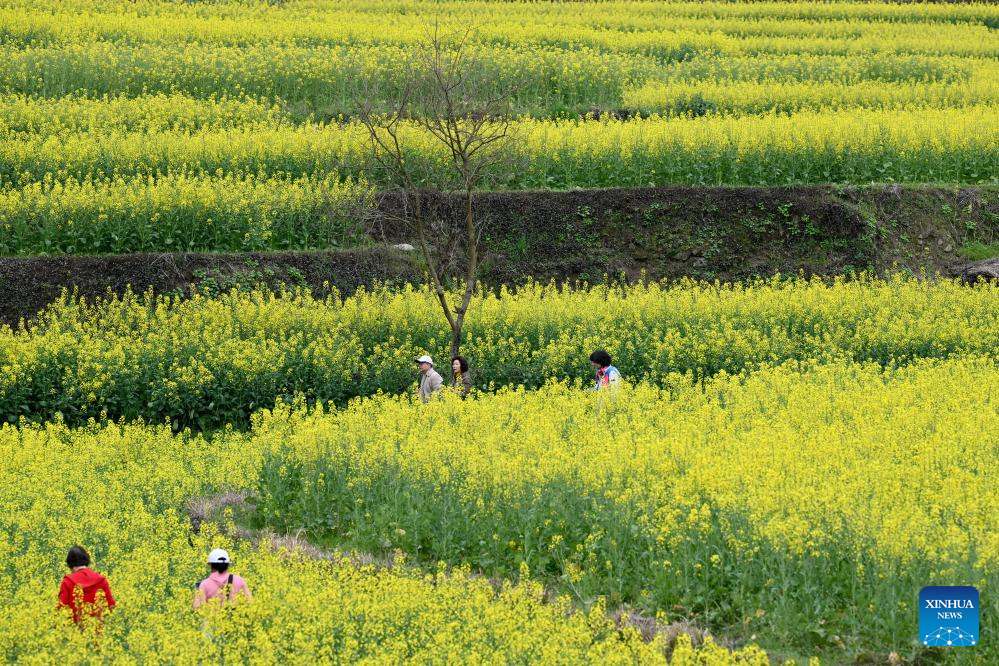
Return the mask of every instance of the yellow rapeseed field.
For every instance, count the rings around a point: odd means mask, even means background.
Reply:
[[[976,584],[985,596],[997,584],[997,392],[995,287],[897,279],[771,281],[739,285],[680,284],[559,289],[539,286],[477,297],[467,348],[479,393],[467,402],[452,396],[424,407],[410,393],[415,355],[447,343],[430,295],[413,289],[364,292],[344,300],[255,291],[186,300],[128,297],[85,306],[68,297],[23,329],[2,331],[2,403],[11,424],[0,430],[0,474],[13,481],[0,490],[5,552],[0,586],[15,601],[0,621],[0,643],[10,658],[43,660],[98,640],[58,626],[52,607],[63,551],[75,541],[90,546],[120,599],[94,655],[167,655],[165,661],[224,658],[266,661],[329,652],[338,658],[512,660],[656,660],[665,655],[665,637],[649,643],[608,626],[607,612],[627,609],[661,623],[687,622],[784,654],[896,654],[916,658],[914,590],[926,584]],[[186,604],[208,548],[232,547],[255,592],[253,603],[217,630],[236,633],[233,643],[208,640]],[[383,560],[402,552],[410,564],[387,570],[366,569],[349,560],[332,565],[282,553],[251,535],[282,534]],[[606,345],[633,386],[598,395],[580,390],[588,349]],[[249,503],[192,528],[185,511],[192,500],[221,493],[250,493]],[[518,582],[497,597],[481,577]],[[214,436],[177,432],[181,423],[216,429]],[[123,420],[118,425],[85,420],[103,411]],[[719,648],[707,661],[735,658]]]
[[[762,666],[772,663],[999,663],[999,322],[999,286],[900,276],[881,278],[778,278],[726,285],[694,282],[480,288],[473,298],[462,349],[471,362],[472,395],[421,402],[414,394],[416,356],[445,359],[450,336],[433,296],[420,287],[371,287],[348,297],[223,284],[208,278],[192,297],[128,293],[87,304],[68,292],[33,319],[0,330],[0,657],[18,664],[94,663],[644,664]],[[510,120],[512,157],[482,181],[500,190],[659,186],[942,185],[974,189],[985,220],[999,180],[999,4],[980,2],[622,0],[548,3],[490,0],[64,0],[0,0],[0,256],[328,249],[367,243],[360,226],[387,182],[371,161],[367,130],[357,119],[359,97],[385,112],[435,21],[448,38],[465,33],[466,76],[484,96],[515,86],[495,122]],[[964,651],[922,647],[917,638],[918,593],[924,585],[975,585],[981,593],[981,643]],[[103,621],[76,626],[55,604],[68,547],[85,545],[118,599]],[[194,611],[192,601],[210,549],[227,548],[253,599],[225,609]],[[451,158],[412,117],[399,126],[407,160],[419,185],[441,188]],[[625,381],[615,390],[591,391],[590,351],[610,351]]]
[[[455,398],[425,408],[408,400],[381,397],[326,414],[294,416],[282,410],[257,422],[256,440],[268,442],[254,521],[284,530],[300,528],[315,539],[350,543],[363,549],[398,548],[430,562],[468,563],[490,574],[507,575],[525,565],[583,602],[599,595],[673,617],[699,616],[715,626],[752,630],[779,645],[807,645],[803,633],[816,632],[818,646],[918,654],[915,593],[924,585],[975,584],[987,600],[999,574],[999,459],[993,434],[998,423],[999,372],[992,358],[921,362],[889,373],[874,365],[793,365],[678,387],[668,393],[645,386],[612,394],[582,394],[555,384],[537,392],[509,391],[468,403]],[[983,611],[983,636],[995,630],[995,618]]]
[[[618,630],[599,605],[588,613],[570,612],[567,600],[545,603],[536,583],[504,584],[498,592],[484,578],[472,576],[467,569],[426,573],[401,567],[390,569],[314,560],[269,546],[234,543],[209,522],[194,535],[183,507],[189,499],[223,489],[253,486],[264,448],[232,435],[209,442],[200,437],[173,437],[168,428],[107,425],[73,431],[52,422],[41,427],[0,428],[0,472],[6,480],[0,491],[0,589],[6,598],[0,616],[0,658],[11,664],[120,663],[149,664],[234,663],[429,663],[666,663],[662,640],[644,643],[635,629]],[[54,607],[66,549],[76,541],[87,545],[99,570],[107,574],[118,604],[98,634],[92,625],[80,631]],[[253,602],[202,617],[190,610],[195,583],[205,576],[204,558],[210,547],[230,547],[237,571],[249,581]],[[749,647],[734,655],[711,645],[696,654],[681,640],[672,664],[767,664],[763,651]]]
[[[328,660],[653,663],[663,660],[663,637],[646,644],[633,629],[618,633],[604,610],[625,604],[667,623],[681,619],[760,639],[770,649],[873,651],[915,656],[914,593],[923,584],[976,584],[986,598],[996,583],[999,467],[990,434],[998,427],[999,374],[993,359],[924,360],[888,373],[873,364],[792,365],[660,390],[647,385],[594,395],[554,383],[535,393],[512,389],[466,401],[450,396],[426,407],[409,398],[377,396],[338,410],[308,412],[283,406],[257,417],[252,433],[218,432],[211,440],[159,426],[92,424],[74,431],[58,423],[0,428],[0,472],[10,480],[0,491],[4,551],[0,585],[10,600],[0,618],[0,645],[7,660],[43,663],[54,659],[147,662]],[[120,601],[99,637],[73,628],[52,609],[64,550],[75,541],[88,544]],[[189,604],[209,547],[231,548],[238,572],[249,580],[255,598],[223,617],[209,616],[207,635]],[[405,552],[412,564],[381,570],[351,562],[326,563],[237,536],[233,523],[250,524],[383,557]],[[193,531],[185,511],[191,499],[236,491],[251,491],[251,515],[222,513]],[[694,663],[768,663],[764,655],[748,648],[739,655],[711,649]],[[509,580],[498,595],[481,574]],[[557,603],[543,600],[540,583],[564,597]],[[995,617],[983,613],[983,631],[991,631]],[[673,663],[687,663],[683,646]]]

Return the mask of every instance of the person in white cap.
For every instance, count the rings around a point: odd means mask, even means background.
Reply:
[[[427,403],[431,397],[440,393],[443,387],[443,379],[439,373],[434,369],[432,358],[427,355],[422,355],[416,361],[421,373],[419,380],[418,393],[423,403]]]
[[[250,598],[251,594],[244,578],[227,572],[232,560],[224,549],[213,549],[208,556],[208,563],[211,570],[210,576],[198,584],[193,606],[196,610],[212,599],[218,599],[220,605],[230,602],[234,602],[240,595]]]

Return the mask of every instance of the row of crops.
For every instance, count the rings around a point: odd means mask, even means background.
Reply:
[[[655,57],[570,49],[490,48],[478,45],[469,49],[470,76],[483,82],[518,81],[510,111],[538,116],[574,115],[595,107],[700,114],[708,112],[741,114],[757,112],[759,91],[748,83],[801,86],[794,97],[778,109],[786,110],[829,102],[854,107],[921,105],[965,106],[977,100],[995,102],[995,53],[971,56],[873,52],[791,55],[786,51],[759,54],[699,55],[662,65]],[[0,73],[0,91],[54,98],[69,95],[138,95],[181,90],[197,98],[244,95],[284,100],[295,120],[306,120],[311,113],[323,121],[354,112],[359,93],[388,95],[400,82],[411,54],[406,47],[387,45],[329,47],[209,46],[200,44],[131,46],[108,43],[82,47],[23,49],[0,45],[5,67]],[[692,105],[687,88],[704,83],[702,106]],[[868,83],[867,95],[853,95],[842,87],[854,83]],[[641,97],[641,92],[657,84],[668,84],[654,100]],[[732,90],[719,91],[710,84],[731,84]],[[382,98],[383,109],[391,103]]]
[[[737,3],[583,3],[570,7],[529,4],[404,1],[389,11],[379,2],[331,3],[290,2],[268,7],[257,3],[170,4],[150,2],[92,2],[83,0],[42,8],[35,1],[9,2],[0,11],[0,47],[5,65],[0,73],[0,91],[47,97],[125,95],[183,91],[195,97],[248,95],[283,100],[298,119],[312,112],[324,119],[351,112],[360,82],[369,97],[388,90],[403,76],[414,45],[427,38],[428,22],[437,18],[446,30],[471,24],[475,31],[469,46],[469,76],[496,83],[518,80],[514,111],[543,116],[630,105],[629,92],[656,83],[855,83],[864,81],[907,85],[864,99],[817,88],[809,101],[816,104],[829,98],[858,106],[914,103],[965,104],[993,90],[999,11],[986,5],[920,6],[900,9],[863,3],[760,3],[750,12]],[[739,95],[724,94],[713,100],[716,111],[746,112],[741,102],[752,103],[752,90]],[[683,91],[668,91],[649,106],[657,110],[682,111]],[[949,83],[945,94],[932,84]]]
[[[7,0],[4,4],[4,42],[31,45],[52,45],[78,41],[138,43],[185,42],[302,44],[306,45],[383,43],[410,44],[420,39],[429,10],[443,21],[465,21],[470,15],[482,19],[481,41],[485,43],[522,44],[550,43],[573,47],[586,44],[612,51],[643,51],[661,35],[684,36],[703,44],[728,44],[727,52],[763,50],[768,40],[802,41],[802,51],[848,50],[855,44],[875,41],[880,25],[890,24],[898,29],[891,39],[880,39],[881,50],[910,50],[935,52],[952,47],[961,39],[973,40],[995,27],[999,12],[987,3],[962,3],[908,7],[885,3],[846,2],[746,3],[714,2],[634,2],[578,3],[567,8],[526,3],[405,0],[388,8],[373,0],[354,0],[331,5],[323,0],[265,3],[232,1],[178,4],[141,0],[125,5],[114,0],[70,0],[46,12],[38,12],[36,0]],[[989,46],[966,43],[964,51],[989,53]],[[924,39],[926,35],[943,38],[942,43]],[[829,48],[822,38],[838,44]]]
[[[737,118],[724,116],[676,120],[653,118],[560,121],[524,119],[515,124],[514,158],[525,164],[514,173],[507,167],[493,176],[503,187],[519,188],[658,184],[684,182],[705,185],[872,181],[929,182],[995,183],[999,121],[990,106],[961,109],[833,111],[808,111],[789,116],[774,114]],[[183,131],[167,130],[140,132],[119,131],[10,133],[0,150],[0,177],[12,186],[50,178],[57,180],[163,175],[179,171],[203,175],[222,173],[253,174],[324,175],[332,171],[361,176],[368,165],[365,126],[353,123],[344,125],[260,126]],[[415,125],[405,125],[400,132],[419,182],[446,182],[448,155],[430,135]]]
[[[310,402],[344,404],[357,396],[406,393],[415,380],[413,359],[427,352],[437,359],[447,354],[450,333],[434,298],[424,290],[380,290],[318,301],[309,294],[233,293],[220,298],[118,297],[90,305],[66,297],[19,330],[0,329],[0,421],[44,420],[58,412],[67,423],[80,424],[94,417],[137,418],[205,429],[247,424],[251,413],[281,397],[303,396]],[[994,354],[999,345],[999,299],[993,284],[970,288],[944,281],[932,285],[899,278],[889,281],[773,281],[744,285],[717,286],[702,283],[569,289],[534,284],[514,292],[482,294],[474,300],[463,349],[473,363],[473,384],[483,390],[510,384],[538,388],[550,379],[590,380],[588,355],[593,349],[606,348],[626,376],[665,388],[722,373],[737,375],[766,364],[846,361],[891,367],[918,359]]]
[[[381,291],[325,301],[262,292],[182,301],[128,297],[88,306],[64,299],[27,328],[0,331],[0,412],[9,423],[0,430],[0,526],[4,556],[0,584],[10,598],[0,621],[0,653],[7,661],[105,659],[178,661],[514,661],[556,663],[656,663],[666,659],[668,631],[649,632],[649,620],[710,629],[741,652],[708,646],[695,656],[681,639],[673,663],[770,663],[756,642],[773,655],[829,655],[829,664],[857,658],[956,659],[955,653],[928,655],[916,640],[917,591],[926,584],[975,584],[983,591],[982,632],[995,633],[997,565],[999,382],[996,286],[901,279],[559,289],[539,286],[477,298],[466,347],[477,392],[466,402],[451,395],[425,406],[413,397],[416,353],[443,354],[448,342],[433,299],[422,290]],[[100,635],[64,628],[52,609],[61,551],[74,541],[88,544],[120,601]],[[210,547],[227,547],[254,591],[253,602],[204,621],[190,611],[191,587]],[[582,391],[577,380],[591,381],[587,353],[606,346],[631,385],[609,394]],[[187,514],[193,499],[249,492],[252,502],[190,524]],[[321,547],[357,553],[333,562],[283,551],[288,532]],[[645,619],[645,635],[621,627],[620,610]],[[994,646],[983,641],[975,656],[994,658]],[[179,425],[213,429],[214,435],[179,431]]]
[[[934,183],[995,184],[999,178],[999,32],[999,9],[985,4],[777,3],[429,3],[406,0],[389,8],[380,2],[180,3],[80,0],[54,5],[27,0],[0,2],[0,255],[327,248],[352,242],[353,220],[384,181],[370,163],[365,130],[354,119],[361,96],[376,108],[389,108],[419,43],[437,18],[445,32],[472,26],[466,46],[467,76],[484,96],[516,82],[507,113],[515,118],[512,156],[485,179],[489,187],[519,189],[664,185],[790,185],[806,183]],[[404,132],[408,156],[420,182],[432,186],[445,180],[448,156],[426,135],[411,125]]]
[[[298,126],[284,123],[137,131],[99,126],[112,123],[100,118],[74,116],[70,108],[65,122],[97,126],[78,130],[64,129],[58,109],[34,132],[10,132],[0,151],[0,249],[3,254],[74,253],[84,254],[172,250],[250,250],[331,247],[357,227],[358,213],[372,202],[378,174],[370,172],[365,129],[360,125]],[[999,116],[988,106],[962,109],[833,111],[808,111],[789,116],[770,114],[746,117],[710,116],[705,118],[559,121],[519,120],[510,162],[495,166],[489,178],[495,185],[512,188],[558,188],[662,185],[671,183],[760,185],[832,182],[995,183],[999,170]],[[430,185],[450,179],[448,156],[428,134],[414,127],[403,127],[410,163],[418,181]],[[168,126],[189,117],[182,100],[167,98],[177,103],[180,120],[161,115],[155,122]],[[243,107],[213,101],[203,106]],[[263,107],[252,101],[247,115]]]

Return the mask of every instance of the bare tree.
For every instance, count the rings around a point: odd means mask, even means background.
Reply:
[[[373,163],[380,168],[382,182],[404,194],[403,222],[414,233],[431,278],[431,285],[451,330],[451,356],[459,354],[465,320],[476,289],[480,264],[479,245],[486,220],[476,215],[473,204],[473,191],[514,167],[514,137],[510,105],[517,84],[512,81],[497,81],[484,78],[469,55],[471,30],[452,40],[435,22],[430,36],[415,49],[400,86],[391,95],[389,111],[376,109],[375,95],[366,89],[357,98],[358,119],[367,129]],[[461,197],[463,222],[461,243],[464,251],[459,272],[465,286],[457,303],[450,303],[445,285],[449,256],[458,247],[449,234],[450,220],[442,227],[435,226],[427,206],[435,192]],[[430,136],[447,157],[448,171],[425,178],[408,143],[419,131]]]

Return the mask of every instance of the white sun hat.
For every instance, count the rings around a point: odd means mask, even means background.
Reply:
[[[208,556],[208,563],[211,564],[230,563],[231,559],[226,551],[222,549],[213,549]]]
[[[418,358],[416,362],[419,363],[428,363],[433,366],[433,361],[431,357],[428,355],[423,355]]]

